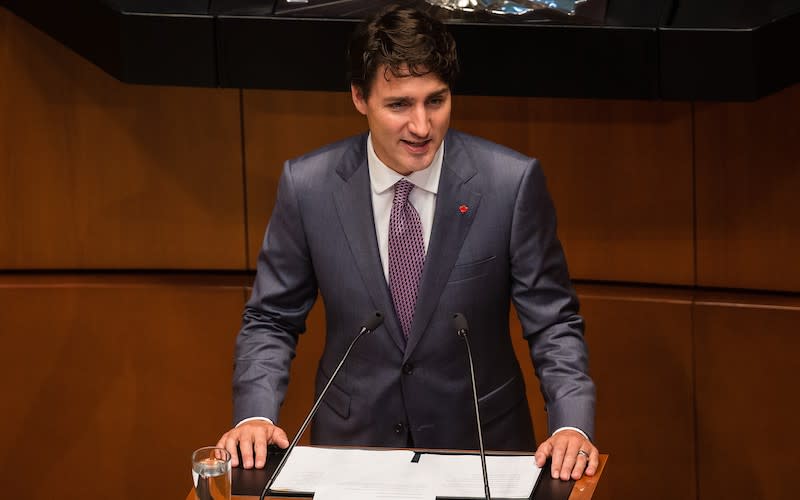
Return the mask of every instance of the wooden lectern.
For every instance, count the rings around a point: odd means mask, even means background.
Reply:
[[[550,465],[546,465],[530,500],[586,500],[591,499],[604,471],[608,455],[600,455],[600,462],[597,473],[591,477],[585,476],[577,481],[564,481],[553,479],[545,473]],[[233,470],[232,483],[233,499],[242,500],[258,500],[261,491],[272,473],[273,469],[277,464],[277,460],[272,460],[265,469],[252,469],[248,470],[237,468]],[[271,500],[307,500],[311,497],[290,497],[283,495],[279,496],[266,496]],[[190,492],[185,500],[196,500],[193,492]]]

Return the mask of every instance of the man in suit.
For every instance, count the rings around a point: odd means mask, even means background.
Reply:
[[[532,450],[536,447],[523,379],[509,336],[510,303],[515,305],[547,405],[550,436],[536,451],[540,467],[552,455],[552,476],[566,479],[595,474],[599,453],[592,443],[595,389],[587,373],[588,357],[583,337],[583,323],[556,231],[555,214],[538,161],[488,141],[450,130],[451,87],[458,68],[454,42],[441,23],[418,11],[391,6],[359,29],[350,44],[352,101],[367,119],[370,133],[340,141],[285,164],[275,205],[258,261],[257,276],[237,341],[234,381],[234,426],[217,443],[234,453],[239,445],[244,468],[265,466],[267,444],[289,445],[277,419],[288,382],[289,366],[307,315],[319,293],[325,302],[327,332],[316,380],[317,394],[325,384],[370,311],[380,310],[386,316],[383,325],[356,345],[315,417],[311,437],[315,444],[473,449],[478,446],[466,349],[452,325],[453,312],[461,312],[469,321],[483,434],[487,450]]]

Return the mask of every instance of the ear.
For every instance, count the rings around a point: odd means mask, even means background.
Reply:
[[[366,115],[368,107],[361,88],[351,83],[351,94],[354,106],[362,115]]]

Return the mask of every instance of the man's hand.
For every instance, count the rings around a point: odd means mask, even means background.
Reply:
[[[553,478],[560,478],[561,480],[580,479],[584,473],[589,477],[596,473],[599,463],[599,453],[596,447],[582,435],[576,431],[567,429],[556,433],[540,445],[535,454],[536,462],[538,467],[543,467],[548,456],[552,456],[551,474]]]
[[[289,442],[286,433],[280,428],[266,421],[260,420],[250,420],[224,433],[215,446],[227,449],[231,455],[231,466],[238,467],[237,443],[241,452],[244,469],[251,469],[255,463],[255,468],[263,468],[266,464],[268,444],[274,444],[282,448],[288,448]]]

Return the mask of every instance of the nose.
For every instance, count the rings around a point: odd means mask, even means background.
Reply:
[[[430,117],[428,111],[423,104],[414,107],[409,118],[408,128],[411,133],[412,134],[417,137],[424,138],[428,136],[431,129]]]

